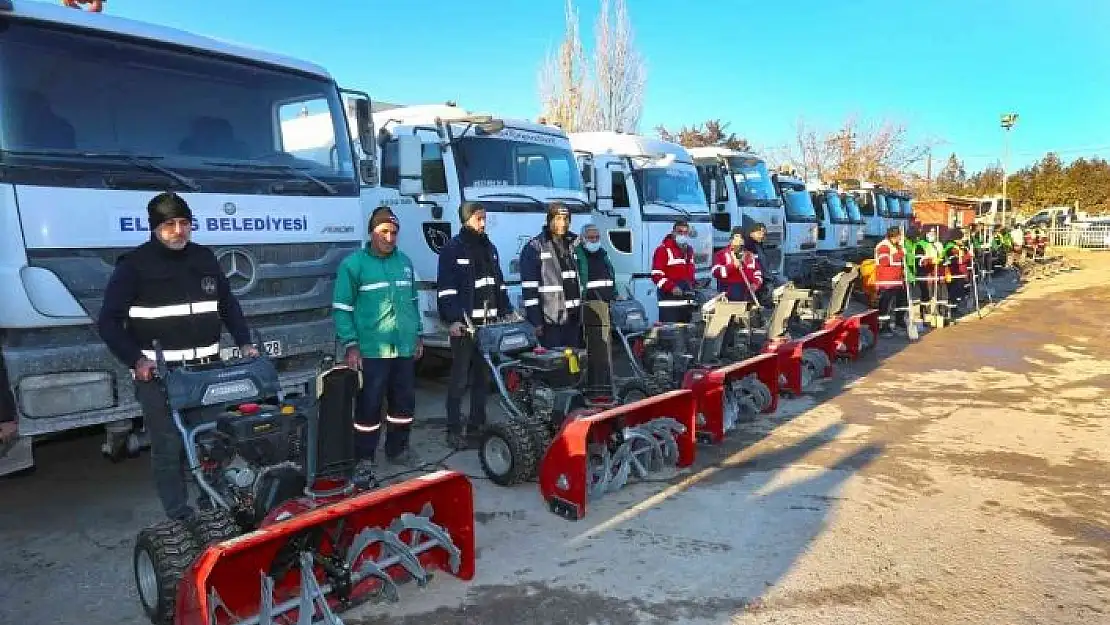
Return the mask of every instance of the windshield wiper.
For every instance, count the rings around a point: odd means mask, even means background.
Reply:
[[[668,203],[657,200],[651,200],[646,203],[650,204],[654,204],[676,211],[680,213],[685,217],[689,219],[691,216],[689,212],[681,208]]]
[[[313,183],[318,186],[330,195],[334,195],[338,193],[337,189],[329,183],[319,179],[304,171],[290,165],[254,163],[244,162],[244,163],[221,161],[203,161],[207,165],[239,169],[250,169],[266,171],[282,171],[293,174],[302,179]]]
[[[521,193],[495,193],[491,194],[485,194],[476,199],[479,201],[486,198],[501,197],[513,197],[526,199],[540,206],[545,206],[544,202],[532,196]]]
[[[576,202],[586,206],[588,203],[580,198],[561,196],[553,196],[548,199],[552,200]]]
[[[158,164],[153,160],[164,158],[160,156],[142,155],[136,155],[124,153],[96,152],[73,150],[0,150],[0,154],[8,154],[20,156],[32,156],[67,158],[82,158],[112,160],[122,160],[141,168],[159,173],[175,181],[192,191],[196,191],[200,188],[195,181],[179,173]]]

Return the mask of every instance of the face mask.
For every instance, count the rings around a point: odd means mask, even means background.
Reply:
[[[593,242],[587,241],[584,244],[584,248],[589,252],[593,253],[599,250],[601,245],[600,241]]]
[[[936,235],[932,233],[928,233],[926,237],[927,241],[931,242],[935,242],[936,239]]]
[[[680,246],[688,246],[690,243],[690,237],[687,235],[676,235],[675,238],[676,243]]]

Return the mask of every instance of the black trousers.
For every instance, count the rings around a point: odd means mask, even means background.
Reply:
[[[452,361],[446,402],[447,430],[452,433],[461,433],[462,425],[461,405],[463,393],[470,387],[470,410],[468,421],[468,428],[479,428],[485,425],[486,417],[486,404],[491,380],[489,368],[478,351],[472,338],[465,335],[461,337],[451,337],[450,344]]]
[[[185,475],[183,438],[173,422],[168,403],[167,395],[161,381],[156,379],[149,381],[134,380],[135,395],[141,407],[145,428],[149,436],[152,472],[156,491],[167,517],[178,520],[185,520],[195,513],[189,504]]]
[[[892,288],[880,289],[879,296],[880,326],[889,326],[896,325],[906,327],[906,311],[902,310],[894,310],[897,308],[905,308],[907,305],[907,294],[904,286]]]

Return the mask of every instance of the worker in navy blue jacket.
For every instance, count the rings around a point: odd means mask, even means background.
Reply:
[[[449,325],[452,362],[446,404],[448,446],[457,450],[476,443],[486,420],[485,408],[490,382],[489,371],[466,327],[464,315],[477,327],[512,314],[513,310],[509,300],[497,249],[486,234],[486,211],[478,202],[464,202],[459,209],[460,221],[463,225],[459,234],[451,239],[439,253],[437,281],[439,318]],[[461,399],[469,384],[470,388],[470,412],[465,433],[462,428]]]
[[[581,312],[581,291],[577,260],[573,246],[577,237],[569,231],[571,217],[569,209],[563,203],[553,202],[548,207],[546,224],[540,234],[532,238],[522,249],[520,259],[522,296],[526,319],[535,326],[541,344],[548,348],[563,347],[582,347]]]

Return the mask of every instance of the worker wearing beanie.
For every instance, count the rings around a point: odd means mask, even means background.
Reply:
[[[364,480],[373,475],[383,412],[386,420],[385,455],[391,463],[412,468],[419,466],[420,460],[408,444],[415,411],[415,361],[422,356],[422,324],[412,262],[406,254],[396,248],[400,222],[389,207],[381,206],[373,212],[368,225],[369,241],[365,247],[344,259],[337,272],[333,301],[333,316],[339,341],[344,346],[346,365],[363,371],[363,383],[356,415],[355,449],[360,462],[355,476]]]
[[[119,258],[105,289],[103,303],[97,322],[98,333],[113,355],[132,371],[135,396],[140,405],[151,446],[151,460],[156,490],[168,518],[185,521],[196,514],[189,504],[182,468],[183,440],[170,415],[165,387],[155,375],[157,355],[153,343],[159,341],[165,363],[172,368],[187,364],[202,364],[219,359],[222,326],[226,326],[244,356],[253,357],[260,353],[250,342],[250,333],[245,317],[212,250],[191,242],[194,218],[185,198],[168,191],[152,198],[147,207],[151,239]]]
[[[490,385],[490,373],[471,335],[466,332],[467,321],[477,327],[513,314],[497,250],[486,234],[486,211],[479,202],[464,202],[459,209],[461,231],[440,250],[438,265],[438,313],[441,320],[449,325],[452,362],[446,402],[448,447],[459,449],[477,444],[486,423],[486,403]],[[462,396],[470,386],[470,411],[464,433],[461,412]]]
[[[525,316],[535,327],[541,344],[548,348],[563,347],[578,347],[582,346],[581,307],[581,288],[574,248],[577,236],[569,231],[571,216],[569,209],[559,201],[549,204],[545,225],[539,234],[527,242],[521,251],[520,264],[522,295]]]

